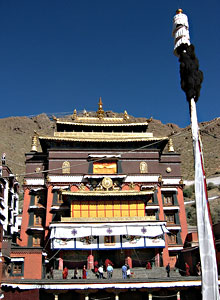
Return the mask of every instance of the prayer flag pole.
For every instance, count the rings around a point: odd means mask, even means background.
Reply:
[[[199,64],[194,52],[194,46],[190,44],[189,29],[188,19],[186,15],[182,13],[182,9],[178,9],[173,19],[173,34],[175,46],[174,47],[174,53],[179,59],[180,64],[181,86],[185,92],[189,106],[191,118],[191,125],[193,142],[195,173],[195,197],[196,203],[197,223],[199,242],[199,247],[202,272],[202,296],[203,300],[219,300],[218,273],[216,261],[216,256],[215,245],[213,235],[212,224],[208,200],[207,191],[206,180],[203,162],[202,143],[200,139],[196,108],[196,102],[199,98],[201,85],[203,79],[203,75],[199,68]]]

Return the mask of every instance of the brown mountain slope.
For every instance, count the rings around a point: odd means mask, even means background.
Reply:
[[[30,151],[31,147],[31,140],[35,130],[40,134],[47,134],[52,135],[54,128],[54,122],[49,119],[45,113],[32,118],[24,117],[13,117],[2,119],[0,119],[0,154],[4,152],[6,153],[6,157],[7,163],[11,169],[16,174],[23,174],[25,171],[24,162],[25,158],[24,154]],[[191,131],[190,127],[183,128],[183,129],[174,124],[163,124],[159,121],[153,119],[149,124],[148,131],[154,133],[154,136],[172,136],[175,151],[181,154],[182,166],[182,174],[184,179],[192,179],[194,174],[193,167],[193,155],[192,148]],[[211,121],[202,123],[200,125],[202,141],[203,141],[204,155],[207,176],[218,174],[220,174],[220,117]],[[145,118],[138,118],[138,120],[142,120]],[[18,179],[22,180],[22,176]],[[111,114],[111,111],[106,113]]]

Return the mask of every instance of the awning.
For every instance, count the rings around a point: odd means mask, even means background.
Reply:
[[[165,226],[165,224],[151,224],[144,222],[140,224],[137,223],[129,224],[122,223],[124,224],[118,223],[111,224],[104,223],[106,224],[73,224],[70,226],[55,226],[54,223],[51,227],[51,232],[50,239],[55,238],[59,239],[66,238],[76,238],[88,236],[109,236],[126,235],[139,236],[150,237],[154,237],[162,235],[165,233],[169,232]]]

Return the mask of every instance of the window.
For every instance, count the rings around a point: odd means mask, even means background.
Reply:
[[[61,192],[58,192],[57,197],[57,203],[63,203],[62,194]]]
[[[96,174],[116,174],[117,172],[117,163],[116,161],[112,162],[114,161],[109,162],[105,161],[105,162],[103,161],[101,162],[94,162],[93,165],[93,173]]]
[[[34,236],[33,239],[33,246],[36,247],[40,247],[41,245],[41,238],[38,236]]]
[[[174,205],[174,203],[173,194],[171,193],[165,193],[163,194],[164,198],[164,205],[170,206],[168,205]]]
[[[14,263],[13,266],[13,274],[22,274],[22,263]]]
[[[10,275],[13,276],[23,276],[23,270],[24,262],[24,258],[11,258],[12,264],[11,262]]]
[[[172,235],[168,235],[168,243],[169,245],[174,244],[178,243],[177,242],[177,238],[176,234],[172,233],[170,234]]]
[[[165,218],[168,224],[174,224],[175,222],[175,215],[173,214],[165,214]]]
[[[34,215],[34,225],[37,226],[41,226],[42,224],[42,218],[40,216]]]
[[[115,245],[115,236],[104,236],[104,244],[108,246],[112,246]]]

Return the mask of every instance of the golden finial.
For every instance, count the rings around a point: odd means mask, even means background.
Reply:
[[[37,133],[38,132],[34,131],[34,136],[32,138],[31,152],[34,151],[32,152],[37,152],[38,151],[37,148]]]
[[[153,119],[153,117],[149,117],[151,118],[147,119],[147,122],[150,123]]]
[[[72,117],[72,120],[76,120],[77,118],[77,112],[75,108],[73,112],[71,119]]]
[[[97,113],[97,117],[100,119],[102,119],[104,116],[104,111],[102,107],[103,107],[102,100],[100,96],[99,100]]]
[[[46,177],[46,181],[49,182],[52,180],[50,178],[48,174]]]
[[[184,13],[182,12],[184,11],[180,8],[176,10],[176,14]]]
[[[168,144],[168,151],[170,152],[174,152],[174,148],[172,139],[169,139]]]
[[[52,119],[55,121],[57,121],[57,117],[53,115],[52,114]]]
[[[127,111],[125,109],[124,113],[124,117],[123,115],[124,120],[128,120],[129,118]]]
[[[162,175],[160,174],[158,178],[158,182],[161,183],[162,183]]]
[[[179,182],[180,185],[184,185],[183,179],[181,178]]]

